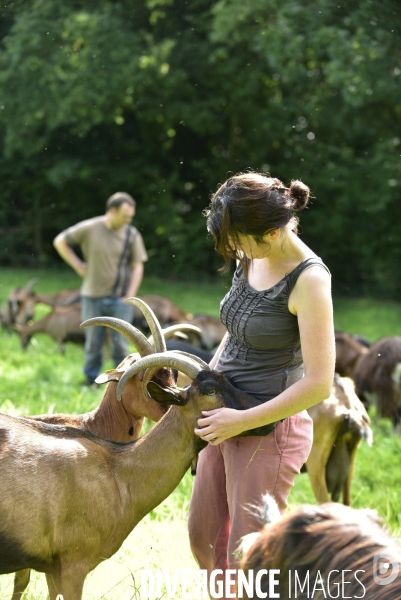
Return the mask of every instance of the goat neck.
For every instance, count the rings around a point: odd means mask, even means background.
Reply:
[[[220,407],[222,403],[216,402],[215,398],[205,402],[202,397],[203,403],[188,402],[185,406],[172,406],[161,420],[144,436],[133,445],[129,445],[116,459],[112,469],[116,472],[123,509],[122,518],[128,533],[147,514],[157,506],[173,492],[197,456],[199,452],[207,444],[193,433],[199,419],[202,415],[202,411]],[[155,485],[149,486],[151,480]],[[134,497],[136,502],[131,502]]]
[[[110,382],[107,386],[102,400],[99,406],[91,412],[83,416],[82,423],[82,427],[103,438],[109,439],[118,442],[128,442],[138,438],[145,418],[142,416],[130,414],[125,407],[125,395],[121,402],[117,401],[116,396],[116,392],[117,382]]]

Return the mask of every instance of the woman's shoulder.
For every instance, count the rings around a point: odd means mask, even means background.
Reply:
[[[331,275],[328,268],[320,257],[313,255],[315,256],[310,256],[301,261],[295,269],[289,274],[288,289],[288,293],[294,296],[294,287],[298,293],[307,294],[314,291],[317,288],[321,286],[331,289]]]
[[[299,274],[308,271],[313,270],[313,272],[320,272],[324,271],[330,274],[330,272],[327,266],[321,258],[315,254],[311,254],[303,259],[294,270],[299,272]]]
[[[307,268],[304,268],[292,282],[289,301],[290,312],[296,314],[297,310],[295,308],[299,301],[303,301],[312,298],[331,299],[331,275],[329,270],[323,262],[324,261],[315,261],[309,263]]]

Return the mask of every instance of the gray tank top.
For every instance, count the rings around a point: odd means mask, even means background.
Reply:
[[[239,264],[234,275],[231,288],[220,304],[220,319],[230,332],[215,369],[223,373],[235,387],[253,396],[257,403],[261,404],[275,397],[295,382],[302,378],[304,374],[297,317],[288,310],[288,302],[290,294],[299,276],[305,269],[318,265],[330,272],[319,257],[304,259],[297,267],[271,288],[260,291],[253,289],[244,277],[243,268]]]

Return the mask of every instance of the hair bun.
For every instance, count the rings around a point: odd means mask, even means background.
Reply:
[[[310,192],[309,187],[299,180],[291,181],[290,189],[291,195],[294,201],[293,211],[300,211],[304,209],[307,205],[309,200]]]

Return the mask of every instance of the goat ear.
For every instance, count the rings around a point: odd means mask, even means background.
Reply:
[[[154,382],[152,381],[147,384],[147,390],[152,399],[162,404],[172,404],[182,406],[186,404],[188,400],[185,390],[178,388],[163,388]]]
[[[95,379],[95,383],[100,384],[109,383],[107,382],[114,381],[119,381],[124,373],[124,371],[118,371],[114,369],[113,370],[109,370],[101,374]]]

